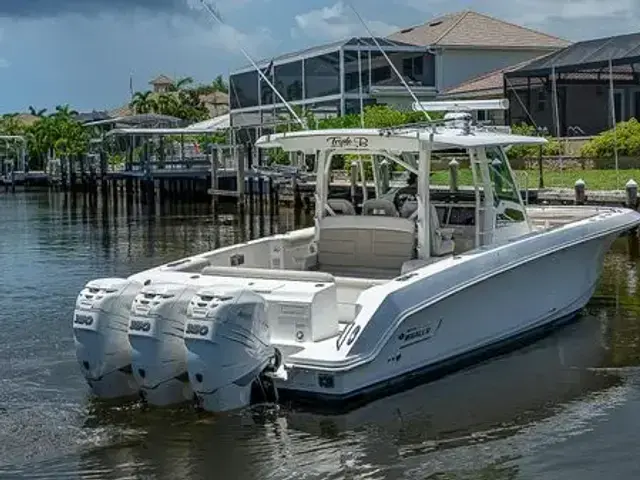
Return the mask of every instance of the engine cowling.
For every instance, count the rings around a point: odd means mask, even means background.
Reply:
[[[132,352],[132,366],[133,374],[140,387],[143,398],[153,405],[166,405],[190,400],[193,395],[188,381],[185,348],[183,337],[187,306],[195,291],[194,287],[183,284],[159,283],[145,286],[135,298],[131,306],[131,312],[128,328],[128,334]]]
[[[267,319],[267,306],[263,297],[251,290],[223,288],[208,288],[199,291],[192,299],[187,310],[187,320],[184,333],[189,379],[199,404],[206,410],[219,412],[243,407],[249,404],[251,399],[251,385],[261,374],[270,363],[276,351],[270,344],[270,331]]]
[[[142,286],[140,282],[119,278],[102,278],[88,282],[77,297],[73,321],[74,340],[77,358],[83,373],[94,394],[102,398],[115,398],[133,395],[137,392],[137,385],[131,373],[131,351],[127,336],[130,306]]]

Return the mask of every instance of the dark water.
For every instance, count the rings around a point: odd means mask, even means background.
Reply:
[[[232,214],[211,215],[207,207],[165,207],[159,217],[151,217],[138,205],[100,206],[50,193],[0,195],[0,478],[320,479],[358,478],[457,479],[640,479],[640,463],[637,455],[640,442],[640,307],[637,246],[625,238],[619,239],[608,256],[602,281],[585,314],[575,323],[532,346],[430,384],[376,402],[345,416],[325,416],[282,410],[215,416],[197,414],[189,409],[155,410],[133,405],[105,405],[92,400],[74,358],[71,324],[75,296],[87,280],[98,277],[122,276],[187,255],[274,231],[283,231],[311,221],[283,211],[277,219],[263,217],[242,221]],[[544,279],[530,280],[533,295],[536,282]]]

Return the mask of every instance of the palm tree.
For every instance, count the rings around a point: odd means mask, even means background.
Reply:
[[[215,92],[216,91],[222,92],[224,93],[228,93],[229,89],[227,84],[222,75],[218,75],[214,80],[211,85]]]
[[[156,107],[155,112],[164,115],[168,115],[175,116],[178,111],[180,107],[180,103],[178,99],[174,95],[168,94],[162,94],[158,96],[156,102],[157,106]]]
[[[0,133],[7,135],[19,135],[23,133],[24,127],[22,123],[20,122],[18,113],[8,113],[10,114],[5,114],[0,117]]]
[[[46,108],[40,109],[39,110],[32,106],[29,106],[28,110],[31,115],[39,117],[42,117],[46,114],[47,110]]]
[[[188,86],[193,84],[194,82],[193,78],[191,77],[184,77],[180,79],[176,81],[175,80],[173,84],[170,88],[170,91],[179,91],[184,89]]]
[[[130,102],[129,107],[137,114],[144,114],[152,112],[155,108],[155,102],[153,97],[152,99],[153,92],[149,91],[144,92],[136,92],[133,97],[132,101]]]
[[[66,104],[62,105],[57,105],[55,108],[55,113],[52,114],[52,116],[60,117],[65,118],[69,118],[78,115],[78,111],[71,109],[71,108],[69,104]]]

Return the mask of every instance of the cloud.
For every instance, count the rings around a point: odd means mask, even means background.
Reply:
[[[128,15],[102,14],[94,16],[70,15],[59,17],[25,18],[6,20],[0,19],[0,27],[5,34],[0,47],[0,56],[10,61],[12,75],[0,74],[0,90],[15,92],[1,103],[2,111],[24,111],[30,103],[40,108],[51,108],[57,104],[70,103],[78,110],[114,108],[127,103],[129,95],[129,74],[133,74],[134,90],[144,90],[150,88],[148,81],[160,73],[174,77],[192,76],[198,82],[209,82],[219,74],[226,76],[230,70],[248,63],[239,50],[239,44],[255,57],[271,55],[270,46],[273,42],[270,32],[255,26],[243,25],[236,19],[229,20],[234,26],[219,26],[212,20],[203,16],[195,17],[169,14],[145,15],[141,12]]]
[[[240,47],[244,48],[250,55],[258,55],[273,46],[274,42],[273,36],[268,28],[264,27],[257,27],[250,33],[246,33],[228,24],[225,20],[221,12],[217,12],[222,18],[222,25],[204,8],[199,0],[187,0],[189,8],[195,12],[201,13],[196,17],[193,20],[203,27],[203,32],[195,32],[196,37],[200,36],[201,40],[208,43],[211,47],[221,48],[231,53],[241,55]],[[250,2],[252,0],[230,0],[235,8]],[[189,31],[188,27],[185,31]],[[196,38],[196,43],[199,43]]]
[[[140,10],[155,13],[178,13],[187,15],[192,7],[200,5],[200,0],[0,0],[0,17],[18,18],[22,17],[31,18],[56,17],[70,14],[91,15],[110,12],[127,13]],[[224,7],[237,7],[245,5],[253,0],[223,0]]]
[[[0,5],[0,16],[15,17],[46,17],[70,14],[89,14],[110,11],[120,12],[141,9],[160,12],[167,12],[185,10],[185,0],[54,0],[1,0]]]
[[[207,29],[200,29],[184,30],[190,32],[187,36],[188,42],[193,46],[200,49],[207,48],[214,50],[222,50],[238,56],[242,56],[240,48],[241,46],[247,53],[253,57],[262,55],[273,47],[275,43],[272,33],[266,28],[258,28],[253,32],[249,33],[243,32],[229,25],[214,25]]]
[[[352,36],[367,36],[366,30],[354,14],[342,1],[339,1],[331,6],[309,11],[295,16],[296,27],[292,32],[295,37],[300,36],[305,36],[320,40],[336,40],[346,38]],[[379,36],[385,36],[399,29],[397,26],[391,25],[381,21],[364,19],[367,25],[374,35]]]

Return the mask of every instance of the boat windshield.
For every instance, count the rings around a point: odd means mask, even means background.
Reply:
[[[517,187],[509,169],[506,158],[502,149],[495,147],[490,147],[486,149],[486,154],[490,170],[492,184],[494,188],[494,194],[496,201],[503,200],[519,203]]]
[[[494,203],[499,212],[498,215],[502,221],[518,222],[526,220],[520,206],[521,201],[519,196],[518,187],[514,178],[506,157],[502,148],[496,147],[487,147],[486,152],[491,180],[494,192]]]

